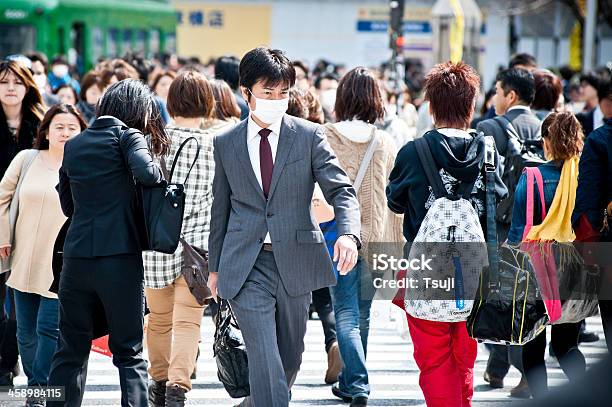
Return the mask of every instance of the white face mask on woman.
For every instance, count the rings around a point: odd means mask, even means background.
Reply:
[[[62,78],[66,76],[68,74],[69,70],[68,66],[61,64],[59,64],[52,67],[52,71],[53,75],[57,78]]]
[[[288,109],[288,106],[289,98],[270,100],[272,99],[264,99],[258,98],[249,91],[255,100],[256,107],[255,111],[251,109],[251,113],[264,123],[269,125],[274,123],[281,119]]]

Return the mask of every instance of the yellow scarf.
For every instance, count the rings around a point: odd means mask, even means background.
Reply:
[[[575,204],[578,181],[578,171],[579,157],[575,156],[564,161],[559,182],[551,206],[545,218],[541,224],[532,227],[526,238],[527,241],[542,241],[573,242],[576,237],[572,227],[571,218]]]

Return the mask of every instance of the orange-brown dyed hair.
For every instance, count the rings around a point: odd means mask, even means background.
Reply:
[[[433,67],[426,77],[425,88],[425,99],[430,102],[430,107],[435,123],[439,123],[456,128],[468,128],[474,111],[476,98],[480,84],[480,78],[474,69],[463,62],[446,62]]]
[[[581,125],[573,114],[569,112],[559,112],[557,113],[552,113],[543,121],[541,133],[543,138],[548,140],[550,158],[554,160],[565,160],[580,154],[584,145],[584,135]]]

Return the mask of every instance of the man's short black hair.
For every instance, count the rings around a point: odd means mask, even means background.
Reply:
[[[46,74],[48,70],[48,59],[46,55],[42,53],[37,51],[33,51],[33,52],[26,53],[26,55],[25,56],[29,58],[32,62],[40,62],[43,66]]]
[[[56,55],[52,60],[51,64],[52,66],[58,64],[64,65],[68,65],[67,59],[62,55]]]
[[[503,71],[498,74],[496,80],[500,82],[500,85],[506,95],[511,90],[516,92],[520,101],[529,106],[533,102],[535,95],[535,80],[533,74],[525,69],[517,68],[512,68]]]
[[[237,90],[239,85],[239,72],[240,60],[235,56],[225,55],[216,60],[215,65],[215,79],[225,80],[233,90]]]
[[[601,101],[607,98],[612,99],[612,80],[602,80],[598,88],[598,93],[597,91],[599,101]]]
[[[509,69],[516,67],[518,65],[520,65],[528,67],[537,68],[537,62],[536,58],[532,55],[527,53],[520,53],[514,55],[510,60],[509,65]]]
[[[580,83],[584,82],[596,89],[599,89],[602,79],[600,75],[593,71],[580,75]]]
[[[258,47],[248,52],[241,60],[239,69],[240,85],[250,89],[259,81],[263,81],[266,86],[275,86],[282,83],[288,87],[293,87],[296,80],[296,75],[295,70],[291,62],[281,50],[264,47]]]
[[[320,89],[321,84],[322,80],[326,79],[329,80],[333,80],[339,82],[340,79],[337,74],[336,74],[332,72],[324,72],[317,76],[314,82],[314,85],[316,89]]]

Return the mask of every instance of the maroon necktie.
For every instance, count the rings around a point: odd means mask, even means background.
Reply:
[[[273,167],[273,160],[271,147],[268,138],[272,131],[266,128],[259,131],[259,135],[261,136],[259,148],[260,160],[260,168],[262,183],[262,189],[267,200],[269,192],[272,177]]]

